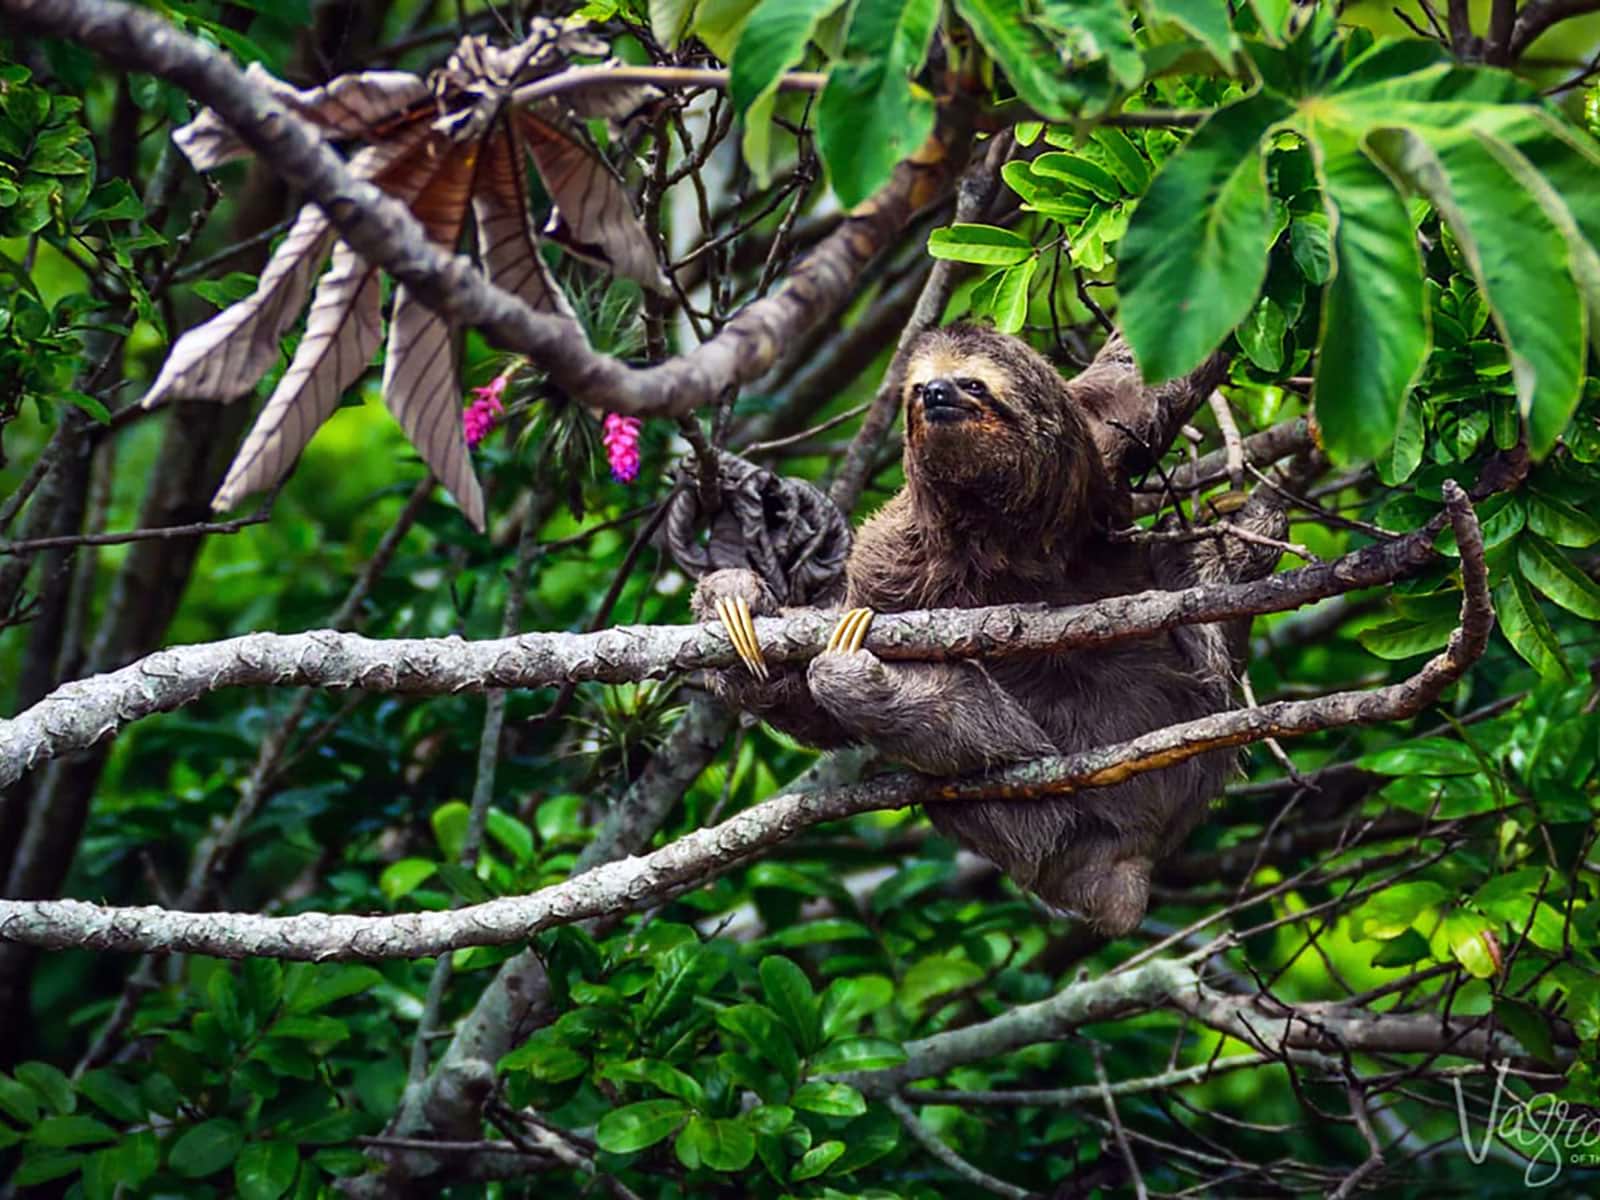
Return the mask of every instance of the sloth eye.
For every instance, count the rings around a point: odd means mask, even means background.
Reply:
[[[918,383],[911,388],[911,394],[913,398],[920,399],[924,391],[924,384]]]
[[[988,396],[989,390],[981,380],[973,378],[964,378],[956,381],[958,386],[964,391],[976,398],[984,398]]]

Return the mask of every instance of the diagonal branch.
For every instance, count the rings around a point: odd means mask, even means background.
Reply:
[[[1149,733],[1118,745],[1042,760],[975,778],[939,780],[912,774],[889,775],[850,787],[785,795],[763,802],[714,827],[700,829],[649,855],[607,863],[531,895],[506,897],[458,910],[371,917],[312,913],[276,919],[256,915],[171,912],[156,907],[112,908],[79,902],[0,900],[0,939],[56,949],[75,947],[129,951],[185,951],[228,957],[260,956],[311,960],[432,956],[468,946],[518,943],[548,928],[603,914],[637,911],[682,893],[823,821],[923,802],[1002,798],[1028,799],[1102,786],[1173,764],[1211,749],[1348,724],[1387,721],[1412,716],[1438,697],[1483,652],[1492,623],[1481,535],[1463,491],[1448,480],[1442,490],[1462,555],[1464,586],[1461,623],[1445,649],[1408,680],[1369,692],[1350,692],[1223,713]]]
[[[155,14],[112,0],[0,0],[7,24],[77,41],[114,61],[173,81],[213,110],[290,185],[319,206],[361,258],[387,271],[421,302],[456,325],[480,327],[494,344],[534,358],[560,386],[588,403],[626,414],[682,414],[712,402],[726,388],[755,380],[776,360],[779,351],[851,298],[866,265],[896,238],[916,211],[945,194],[966,155],[970,127],[965,104],[946,105],[930,141],[895,169],[893,177],[796,266],[781,289],[744,309],[715,336],[690,353],[653,367],[635,368],[593,350],[571,319],[536,311],[488,282],[472,262],[434,245],[407,208],[371,183],[354,179],[346,165],[309,124],[255,85],[220,52],[186,35]]]

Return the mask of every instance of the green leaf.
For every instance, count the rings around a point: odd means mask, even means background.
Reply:
[[[830,1074],[854,1071],[867,1071],[883,1069],[903,1064],[908,1059],[904,1049],[897,1043],[879,1038],[864,1037],[840,1040],[829,1044],[812,1058],[811,1070],[818,1074]]]
[[[202,1178],[224,1169],[233,1164],[244,1143],[244,1135],[237,1122],[224,1118],[216,1118],[194,1126],[177,1139],[169,1152],[168,1165],[172,1171],[189,1178]]]
[[[1030,287],[1039,263],[1038,258],[1029,258],[1020,264],[992,273],[972,293],[973,310],[989,315],[999,332],[1015,334],[1023,327],[1027,317]]]
[[[297,1014],[311,1013],[347,997],[368,991],[383,982],[383,976],[372,967],[361,965],[321,965],[295,964],[287,973],[285,988],[285,1006],[287,1012]]]
[[[1390,182],[1342,132],[1317,126],[1313,142],[1332,239],[1333,274],[1324,291],[1313,400],[1326,447],[1337,460],[1352,461],[1379,455],[1394,439],[1405,399],[1427,360],[1430,340],[1423,284],[1423,265],[1405,204]]]
[[[928,889],[943,884],[951,875],[954,867],[948,862],[916,862],[904,867],[882,883],[873,893],[870,904],[873,912],[882,915],[892,911]]]
[[[809,1054],[820,1044],[820,1007],[810,982],[802,969],[788,959],[780,956],[769,956],[760,961],[759,974],[767,1004],[783,1023],[803,1053]]]
[[[720,1028],[748,1042],[755,1051],[770,1062],[791,1082],[798,1077],[799,1055],[793,1039],[775,1013],[760,1004],[747,1003],[728,1007],[717,1012],[717,1023]]]
[[[969,986],[982,980],[986,974],[983,968],[969,960],[949,955],[933,955],[920,960],[907,970],[899,985],[898,1003],[907,1013],[915,1013],[928,999]]]
[[[1409,479],[1420,464],[1426,440],[1422,404],[1412,393],[1402,403],[1393,441],[1388,452],[1379,455],[1375,463],[1380,477],[1387,487],[1395,487]]]
[[[790,926],[765,939],[765,944],[775,947],[790,948],[824,943],[873,939],[873,932],[860,922],[838,918],[825,918]]]
[[[1125,192],[1133,196],[1141,195],[1148,185],[1152,172],[1150,163],[1125,132],[1115,127],[1103,126],[1094,130],[1092,140],[1104,153],[1107,166]]]
[[[694,32],[722,61],[730,62],[734,56],[738,38],[745,22],[759,0],[701,0],[695,11]]]
[[[1411,965],[1429,956],[1430,948],[1426,939],[1413,929],[1407,929],[1399,936],[1381,943],[1371,959],[1372,967],[1397,968]]]
[[[717,1171],[741,1171],[750,1165],[755,1153],[755,1136],[742,1120],[734,1118],[711,1118],[695,1115],[680,1134],[675,1148],[680,1161],[691,1168],[702,1166]]]
[[[406,896],[435,875],[440,865],[432,860],[416,857],[408,857],[394,862],[385,868],[379,877],[379,887],[383,896],[392,903]]]
[[[1325,285],[1332,276],[1333,257],[1329,220],[1324,213],[1308,213],[1294,218],[1290,227],[1290,246],[1292,256],[1299,271],[1308,282],[1318,286]]]
[[[1600,521],[1562,499],[1534,487],[1524,489],[1521,497],[1528,528],[1560,546],[1580,548],[1588,547],[1600,539]]]
[[[832,1040],[842,1033],[853,1029],[862,1018],[885,1007],[893,999],[893,983],[882,975],[864,975],[837,979],[828,987],[823,996],[821,1022],[822,1034],[825,1039]]]
[[[1454,615],[1432,617],[1418,620],[1402,619],[1366,628],[1357,635],[1361,645],[1371,653],[1388,661],[1399,661],[1436,650],[1444,646],[1458,624]]]
[[[77,1081],[77,1089],[92,1103],[116,1120],[130,1123],[142,1121],[148,1114],[135,1085],[109,1068],[86,1071]]]
[[[1062,152],[1042,154],[1032,161],[1035,174],[1062,179],[1075,187],[1109,201],[1116,201],[1124,198],[1124,189],[1112,174],[1095,162],[1078,155]]]
[[[1500,628],[1513,649],[1546,679],[1570,677],[1570,672],[1558,641],[1529,586],[1519,575],[1512,573],[1494,590],[1494,603]]]
[[[690,1111],[687,1105],[676,1099],[661,1099],[638,1102],[610,1112],[601,1118],[596,1129],[596,1141],[603,1150],[618,1154],[633,1153],[658,1143],[676,1131]]]
[[[1578,616],[1593,620],[1600,619],[1600,588],[1556,547],[1536,534],[1528,532],[1517,540],[1518,564],[1525,579],[1552,601]]]
[[[1226,0],[1144,0],[1143,7],[1152,21],[1169,21],[1175,23],[1202,43],[1218,64],[1226,68],[1231,66],[1240,46],[1239,40],[1232,28],[1230,11]]]
[[[988,225],[959,223],[933,230],[929,235],[928,252],[934,258],[991,266],[1011,266],[1033,258],[1035,251],[1031,242],[1012,231]]]
[[[807,1180],[822,1174],[844,1154],[846,1148],[844,1142],[837,1140],[827,1140],[807,1151],[793,1169],[790,1176],[791,1180],[797,1182]]]
[[[1458,741],[1444,737],[1428,736],[1362,756],[1356,763],[1362,769],[1385,775],[1406,776],[1410,775],[1443,776],[1476,774],[1481,768],[1481,763],[1469,747]]]
[[[675,946],[658,961],[656,972],[641,1003],[640,1024],[643,1029],[658,1028],[677,1018],[700,998],[708,996],[731,968],[728,944],[715,942],[704,944],[687,943]]]
[[[758,100],[776,88],[779,77],[799,63],[820,22],[840,6],[843,0],[762,0],[750,14],[739,35],[731,63],[729,92],[737,114],[743,117]]]
[[[933,127],[934,109],[932,98],[909,80],[922,68],[938,18],[939,0],[856,0],[846,41],[845,61],[834,66],[817,105],[817,143],[835,193],[846,207],[854,207],[887,181],[895,165],[923,145]]]
[[[244,1147],[235,1163],[234,1178],[237,1191],[242,1200],[277,1200],[290,1189],[299,1166],[299,1155],[296,1146],[286,1141],[254,1142]]]
[[[1529,424],[1530,448],[1537,457],[1548,452],[1569,421],[1581,394],[1586,336],[1586,311],[1573,276],[1566,240],[1535,194],[1527,190],[1475,131],[1380,129],[1370,135],[1369,144],[1390,168],[1413,184],[1439,209],[1466,258],[1510,354],[1519,403]],[[1505,238],[1506,228],[1517,229],[1517,238]]]
[[[470,823],[470,810],[464,802],[452,801],[438,807],[431,816],[431,825],[443,860],[451,862],[459,861],[465,843]]]
[[[1263,296],[1236,330],[1236,336],[1244,353],[1255,366],[1270,375],[1278,372],[1284,361],[1284,338],[1287,331],[1287,320],[1283,309],[1268,296]]]
[[[827,1116],[853,1117],[864,1113],[867,1108],[865,1099],[858,1090],[844,1083],[817,1081],[806,1082],[794,1092],[789,1101],[792,1108]]]
[[[639,1059],[625,1062],[607,1064],[599,1073],[601,1078],[621,1082],[637,1082],[648,1083],[663,1092],[697,1108],[704,1106],[706,1099],[702,1085],[687,1073],[665,1062],[647,1059]]]
[[[9,1184],[22,1189],[63,1177],[79,1171],[85,1159],[84,1154],[73,1152],[53,1152],[47,1151],[29,1155],[15,1170],[8,1180]]]
[[[39,1119],[40,1113],[39,1101],[33,1090],[23,1084],[0,1073],[0,1111],[22,1125],[31,1126]]]
[[[990,56],[1001,67],[1015,91],[1036,113],[1051,119],[1067,119],[1093,100],[1098,108],[1111,99],[1119,89],[1135,86],[1143,74],[1125,12],[1115,0],[955,0],[955,9]],[[1063,54],[1074,58],[1073,69],[1064,69]]]
[[[1552,1064],[1558,1063],[1551,1026],[1545,1013],[1526,1002],[1503,995],[1495,999],[1493,1009],[1496,1019],[1530,1054],[1544,1062]]]
[[[1415,880],[1391,885],[1365,900],[1351,914],[1352,936],[1357,940],[1377,939],[1382,940],[1397,937],[1410,927],[1425,910],[1438,905],[1449,897],[1445,887],[1431,881]]]
[[[28,1086],[56,1114],[72,1113],[76,1105],[76,1098],[71,1082],[65,1074],[53,1065],[39,1061],[30,1061],[19,1064],[13,1071],[17,1079]]]
[[[1260,143],[1269,128],[1289,114],[1287,104],[1259,93],[1218,111],[1163,165],[1129,222],[1118,270],[1122,325],[1147,382],[1155,383],[1181,376],[1202,362],[1250,312],[1265,276],[1273,226]]]
[[[1490,940],[1493,936],[1493,923],[1478,914],[1457,910],[1447,915],[1441,927],[1440,933],[1456,960],[1474,977],[1484,979],[1493,977],[1498,971],[1495,951]]]
[[[507,851],[518,865],[526,865],[532,861],[534,853],[534,840],[532,830],[522,822],[504,810],[492,807],[487,811],[486,832]]]
[[[46,1117],[34,1126],[29,1135],[30,1140],[37,1145],[53,1149],[66,1149],[82,1146],[116,1141],[118,1137],[117,1131],[98,1119],[79,1114]]]
[[[687,29],[690,16],[696,6],[694,0],[649,0],[648,13],[652,35],[669,51],[675,50]]]

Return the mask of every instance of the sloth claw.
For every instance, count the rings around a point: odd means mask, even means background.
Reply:
[[[845,654],[854,653],[861,650],[867,633],[875,614],[871,608],[859,607],[845,613],[837,624],[823,653],[828,654]]]
[[[715,601],[715,610],[723,624],[735,650],[753,676],[764,681],[769,678],[769,672],[757,637],[748,603],[742,596],[720,597]]]

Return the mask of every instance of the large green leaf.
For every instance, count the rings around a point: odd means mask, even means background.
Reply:
[[[851,16],[844,61],[834,65],[817,106],[817,141],[834,190],[843,204],[853,207],[887,181],[895,165],[923,144],[934,125],[933,99],[909,80],[923,65],[938,18],[939,0],[859,0]]]
[[[1126,14],[1118,0],[1032,0],[955,0],[955,8],[983,47],[1004,72],[1019,97],[1039,115],[1064,120],[1086,108],[1102,106],[1123,90],[1134,87],[1142,75]]]
[[[1563,608],[1579,616],[1593,620],[1600,620],[1600,587],[1559,550],[1549,542],[1532,532],[1525,532],[1517,541],[1518,565],[1525,579],[1547,597]]]
[[[1204,360],[1251,310],[1264,278],[1274,226],[1266,188],[1261,140],[1270,128],[1290,114],[1290,107],[1281,99],[1261,92],[1217,112],[1163,165],[1129,223],[1118,271],[1122,325],[1147,381],[1157,382],[1183,375]]]
[[[1374,457],[1392,443],[1407,393],[1426,363],[1429,345],[1423,265],[1405,205],[1387,177],[1364,156],[1352,139],[1337,130],[1318,128],[1314,144],[1332,238],[1333,274],[1325,288],[1313,400],[1326,447],[1337,460]]]
[[[1475,130],[1454,131],[1390,128],[1375,130],[1368,139],[1373,151],[1391,168],[1428,197],[1448,223],[1466,257],[1510,355],[1519,402],[1529,425],[1533,453],[1546,454],[1567,424],[1581,395],[1586,339],[1586,313],[1571,271],[1565,237],[1535,195],[1525,189]]]
[[[769,956],[761,961],[758,972],[769,1008],[779,1017],[802,1052],[810,1054],[820,1042],[820,1006],[810,982],[804,971],[789,959],[779,956]]]
[[[1562,678],[1570,675],[1560,644],[1539,606],[1533,592],[1520,575],[1510,574],[1494,592],[1494,604],[1500,628],[1513,649],[1545,678]]]
[[[729,89],[736,111],[742,116],[770,90],[775,89],[780,76],[800,61],[819,23],[840,6],[843,0],[763,0],[746,20],[738,38],[731,65]]]
[[[1145,0],[1144,9],[1152,21],[1172,21],[1199,40],[1220,65],[1230,66],[1238,52],[1241,43],[1233,30],[1229,5],[1223,0]]]

